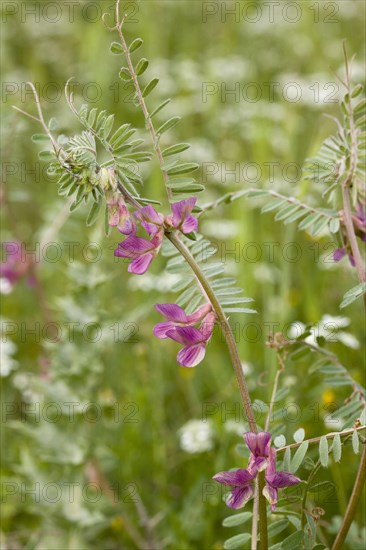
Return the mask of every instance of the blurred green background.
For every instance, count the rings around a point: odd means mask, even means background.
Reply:
[[[152,305],[172,301],[174,277],[163,272],[165,261],[161,256],[144,277],[130,276],[123,261],[116,262],[112,254],[119,237],[117,231],[105,238],[102,220],[92,229],[85,227],[86,212],[81,209],[71,215],[38,158],[39,147],[29,138],[41,128],[11,109],[12,104],[35,114],[34,102],[25,82],[32,80],[38,87],[46,118],[56,117],[61,134],[71,135],[81,130],[62,97],[64,83],[73,75],[76,101],[114,112],[119,123],[130,122],[144,131],[142,117],[130,100],[131,90],[117,77],[122,61],[108,51],[112,37],[100,19],[103,11],[112,13],[113,1],[44,2],[2,2],[3,37],[2,46],[2,187],[3,241],[22,240],[37,255],[36,282],[24,276],[10,293],[2,297],[3,371],[2,547],[8,549],[122,549],[126,548],[219,549],[229,534],[220,524],[227,513],[220,490],[210,479],[217,471],[244,464],[236,449],[245,427],[236,384],[222,337],[217,332],[201,365],[191,371],[180,368],[175,361],[176,343],[153,339],[152,327],[160,320]],[[186,158],[201,164],[199,179],[208,188],[198,201],[202,205],[226,193],[250,187],[272,187],[322,207],[321,190],[303,179],[297,169],[336,128],[322,113],[337,115],[340,85],[334,74],[343,72],[342,39],[346,39],[349,55],[357,54],[353,67],[354,82],[362,82],[364,66],[365,3],[360,1],[258,3],[254,2],[147,1],[121,3],[131,17],[125,33],[129,42],[137,36],[144,38],[143,55],[150,59],[149,77],[160,77],[160,85],[148,101],[152,108],[168,96],[173,100],[160,119],[177,114],[184,119],[168,136],[169,142],[188,141],[193,145]],[[337,318],[343,293],[357,282],[346,260],[335,266],[331,261],[332,246],[327,236],[316,239],[274,221],[271,213],[259,217],[259,204],[243,199],[209,214],[201,221],[201,231],[215,242],[230,274],[236,275],[247,296],[254,297],[257,316],[231,317],[253,398],[269,402],[276,365],[275,353],[265,345],[270,330],[287,333],[290,323],[317,324],[325,314]],[[303,426],[309,438],[337,428],[326,419],[350,395],[350,388],[327,389],[320,376],[306,372],[317,357],[311,353],[289,362],[282,380],[287,418],[280,415],[274,426],[284,424],[289,442],[295,429]],[[329,542],[346,505],[357,463],[346,449],[343,460],[318,474],[319,480],[333,478],[335,494],[314,498],[314,504],[326,509],[321,530]],[[342,328],[327,348],[337,353],[354,378],[362,384],[364,318],[357,302],[346,310],[347,319],[335,320]],[[144,196],[165,201],[162,179],[154,161],[146,168]],[[348,548],[363,548],[360,530],[354,529]],[[290,260],[292,242],[298,242],[298,259]]]

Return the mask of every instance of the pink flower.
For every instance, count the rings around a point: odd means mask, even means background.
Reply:
[[[191,326],[200,322],[212,309],[210,304],[206,304],[200,307],[197,311],[190,315],[187,315],[181,307],[175,304],[157,304],[154,308],[168,320],[168,321],[159,323],[154,327],[154,334],[157,338],[164,339],[168,337],[167,332],[181,326]]]
[[[190,368],[194,367],[202,361],[206,352],[206,347],[212,335],[216,316],[214,312],[208,314],[199,329],[191,326],[179,326],[166,332],[166,337],[170,338],[178,342],[184,346],[177,354],[177,361],[181,366]]]
[[[133,213],[134,217],[140,221],[142,226],[150,236],[154,235],[159,232],[162,228],[164,220],[164,217],[155,210],[151,205],[147,205]]]
[[[247,445],[251,452],[249,467],[255,466],[257,471],[262,471],[267,467],[271,441],[271,434],[267,432],[261,432],[257,433],[251,432],[247,432],[244,436]]]
[[[266,484],[263,490],[263,494],[270,503],[272,512],[275,510],[278,499],[278,489],[288,487],[301,482],[299,478],[287,472],[276,472],[276,450],[272,447],[269,451],[269,462],[265,474]]]
[[[128,268],[128,272],[140,275],[146,272],[155,256],[158,254],[163,238],[163,231],[155,234],[151,241],[134,235],[131,235],[117,246],[119,247],[114,251],[114,255],[118,257],[129,258],[131,262]]]
[[[116,193],[111,193],[107,196],[108,218],[108,222],[111,227],[117,227],[119,231],[123,234],[127,235],[131,234],[135,232],[135,224],[128,210],[125,202],[123,198],[120,194]]]
[[[225,471],[217,473],[213,478],[214,480],[223,485],[233,487],[229,497],[226,501],[226,505],[231,508],[236,509],[243,508],[253,495],[254,495],[253,482],[257,474],[256,470],[246,469],[238,469],[235,471]]]
[[[198,219],[190,215],[197,201],[196,197],[191,197],[191,198],[172,204],[172,214],[166,217],[166,221],[167,225],[179,230],[186,234],[196,231],[198,228]]]

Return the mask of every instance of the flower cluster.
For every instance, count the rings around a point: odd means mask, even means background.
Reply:
[[[276,472],[276,450],[271,447],[271,434],[267,432],[261,432],[257,434],[252,432],[247,432],[244,436],[247,445],[251,452],[247,469],[238,469],[234,471],[224,471],[217,474],[212,478],[216,481],[226,486],[231,486],[232,490],[226,502],[228,507],[236,509],[242,508],[251,498],[254,494],[253,482],[257,476],[258,472],[265,471],[265,485],[263,489],[263,494],[270,503],[272,511],[275,510],[278,499],[278,489],[294,485],[301,481],[299,478],[287,472]]]
[[[159,251],[162,243],[165,229],[176,229],[186,234],[196,231],[198,227],[198,220],[190,214],[196,203],[196,198],[194,197],[172,204],[172,214],[165,217],[159,213],[150,205],[141,208],[134,212],[132,216],[128,212],[127,207],[122,197],[112,194],[107,200],[109,215],[109,225],[117,227],[121,233],[127,235],[126,239],[120,243],[115,251],[115,256],[120,257],[127,258],[131,261],[128,270],[129,272],[140,275],[144,274]],[[150,238],[150,240],[142,237],[137,236],[137,225],[135,220],[137,220]]]
[[[212,335],[216,316],[212,309],[210,304],[206,304],[197,309],[193,314],[187,315],[181,307],[175,304],[159,304],[155,306],[156,310],[164,316],[166,321],[157,324],[154,329],[154,333],[157,338],[162,339],[169,338],[178,342],[184,346],[178,353],[177,360],[180,365],[186,367],[194,367],[202,361],[206,352],[206,347]],[[193,326],[202,322],[199,328]]]

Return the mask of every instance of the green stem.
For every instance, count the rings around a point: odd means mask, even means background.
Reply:
[[[349,190],[352,185],[357,164],[357,138],[350,92],[351,90],[351,81],[348,61],[345,49],[344,48],[346,68],[346,84],[350,98],[349,105],[349,113],[351,141],[351,161],[348,176],[346,180],[342,185],[342,194],[344,213],[344,223],[348,240],[351,248],[359,281],[361,283],[365,282],[366,278],[366,274],[364,265],[359,248],[352,218],[352,214]],[[361,459],[350,499],[348,505],[341,527],[336,537],[332,550],[338,550],[342,548],[358,507],[366,477],[366,444],[363,449]],[[364,296],[364,305],[366,310],[366,293]]]
[[[134,68],[129,50],[125,39],[122,30],[124,20],[120,21],[119,12],[119,0],[116,2],[116,26],[121,44],[122,45],[135,90],[136,96],[144,116],[146,125],[150,133],[156,154],[158,158],[169,202],[172,200],[172,191],[168,186],[169,180],[169,176],[164,166],[164,160],[159,143],[159,139],[153,124],[142,93],[136,72]]]
[[[353,489],[343,521],[342,525],[337,535],[332,547],[332,550],[340,550],[343,548],[345,540],[354,517],[357,511],[359,501],[360,501],[366,478],[366,444],[363,450],[359,467]]]
[[[259,524],[260,546],[260,550],[268,550],[268,539],[267,516],[267,505],[266,500],[262,493],[265,485],[265,472],[263,471],[258,473],[258,486],[259,508],[259,514],[260,520]]]
[[[212,288],[189,250],[179,238],[173,233],[166,232],[166,236],[185,259],[193,271],[206,294],[217,316],[218,322],[224,335],[237,379],[247,418],[251,432],[257,432],[257,427],[250,397],[242,367],[241,362],[236,344],[230,325],[220,304]]]

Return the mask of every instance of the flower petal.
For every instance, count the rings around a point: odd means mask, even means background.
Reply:
[[[194,206],[195,206],[197,200],[196,197],[191,197],[191,198],[172,204],[172,210],[173,214],[172,221],[174,227],[179,228],[190,215]]]
[[[243,508],[250,499],[253,496],[254,492],[253,488],[249,485],[243,488],[239,487],[234,488],[229,497],[226,501],[226,505],[231,508],[236,509]]]
[[[180,350],[177,356],[177,360],[180,365],[186,367],[190,368],[194,367],[200,363],[203,359],[207,350],[203,344],[197,344],[195,345],[188,346]]]
[[[174,324],[170,321],[165,321],[167,322],[163,322],[159,323],[154,327],[153,332],[156,337],[160,339],[164,339],[168,338],[167,333],[167,332],[175,329]]]
[[[151,254],[146,254],[137,258],[132,261],[128,268],[128,272],[136,274],[141,275],[145,273],[149,267],[155,255]]]
[[[198,219],[192,216],[188,216],[184,222],[183,221],[182,228],[181,228],[183,233],[186,234],[197,231],[198,229]]]
[[[339,262],[345,255],[346,253],[346,249],[344,248],[337,248],[333,253],[333,259],[335,262]]]
[[[186,346],[194,345],[202,342],[202,336],[201,331],[193,327],[188,326],[186,327],[176,327],[174,330],[168,331],[167,336],[172,339]]]
[[[210,304],[205,304],[197,309],[193,314],[186,316],[187,322],[191,324],[195,324],[199,322],[211,311],[212,307]]]
[[[150,235],[155,235],[160,229],[164,218],[160,215],[158,213],[151,205],[147,205],[133,213],[134,217],[139,220],[140,220],[141,224],[148,233]]]
[[[278,490],[268,485],[266,485],[263,489],[262,493],[265,497],[270,503],[272,512],[275,511],[276,506],[278,499]]]
[[[150,251],[154,248],[151,243],[151,242],[143,238],[138,237],[133,235],[134,236],[130,236],[121,243],[119,243],[118,247],[115,251],[115,256],[116,256],[134,259],[137,258],[143,254]]]
[[[187,323],[188,319],[183,309],[179,306],[175,304],[156,304],[155,307],[156,310],[167,319],[179,323]]]
[[[267,432],[261,432],[257,434],[252,432],[247,432],[244,436],[248,447],[255,457],[267,457],[269,453],[269,447],[271,439],[271,434]]]
[[[276,489],[281,488],[288,487],[296,484],[302,482],[299,478],[287,472],[277,472],[270,475],[266,475],[267,484]]]
[[[255,478],[256,474],[255,472],[248,469],[238,469],[233,471],[225,471],[217,473],[213,478],[216,481],[224,485],[235,487],[243,487],[251,482]]]

